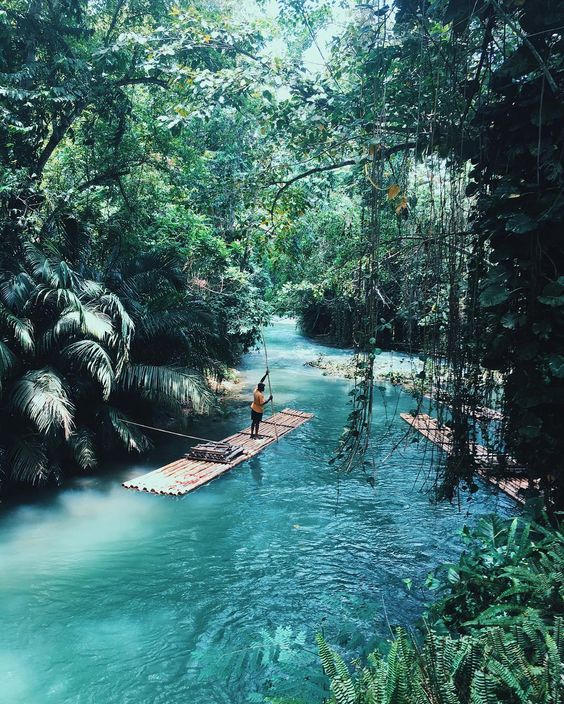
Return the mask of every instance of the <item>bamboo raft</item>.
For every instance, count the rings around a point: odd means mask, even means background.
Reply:
[[[220,476],[239,464],[258,454],[266,447],[275,442],[277,438],[287,434],[311,419],[313,414],[287,408],[282,411],[261,422],[259,440],[250,438],[250,427],[218,442],[217,444],[235,446],[242,449],[242,453],[227,461],[216,461],[184,457],[153,471],[123,483],[123,487],[156,494],[177,496],[186,494]]]
[[[471,450],[477,464],[477,472],[479,476],[520,504],[524,504],[525,500],[521,492],[529,487],[528,479],[524,478],[506,478],[494,476],[495,472],[502,472],[506,468],[516,471],[524,471],[513,458],[506,456],[500,457],[483,446],[477,443],[470,443]],[[450,453],[452,449],[452,432],[450,428],[439,425],[438,420],[426,414],[419,414],[415,416],[408,413],[400,413],[401,418],[416,430],[446,453]]]

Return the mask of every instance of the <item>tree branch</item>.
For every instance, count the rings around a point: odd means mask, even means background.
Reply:
[[[275,196],[270,209],[271,219],[273,216],[274,209],[283,192],[289,187],[298,181],[317,173],[321,173],[339,169],[344,167],[363,164],[369,161],[370,157],[366,156],[361,158],[345,160],[337,163],[312,168],[301,173],[284,182],[277,182],[282,184]],[[416,142],[408,142],[377,150],[377,155],[384,159],[394,154],[408,149],[412,149],[416,147]]]
[[[139,166],[144,162],[131,163],[126,167],[119,170],[114,169],[103,172],[77,186],[76,191],[78,192],[82,192],[92,187],[96,186],[103,185],[117,181],[121,190],[122,186],[120,179],[130,173],[132,168]]]
[[[74,109],[60,119],[58,123],[53,127],[50,138],[38,158],[34,170],[34,177],[37,181],[41,180],[43,171],[49,159],[73,123],[80,115],[92,99],[92,96],[83,99],[75,105]],[[154,84],[164,88],[169,88],[168,84],[164,81],[160,79],[151,77],[139,77],[135,78],[125,78],[114,84],[120,87],[136,84]]]
[[[59,144],[74,121],[79,116],[86,106],[87,100],[83,100],[76,104],[73,110],[63,117],[60,120],[53,128],[49,139],[43,150],[38,157],[33,173],[33,178],[40,182],[43,171],[47,162]]]
[[[129,85],[144,84],[154,84],[166,89],[169,88],[169,84],[165,81],[161,79],[153,77],[133,77],[122,79],[115,84],[120,87]]]
[[[517,23],[513,21],[497,0],[489,0],[494,9],[506,22],[513,31],[524,43],[533,55],[545,77],[548,84],[554,94],[558,95],[558,87],[547,65],[534,45],[528,38],[526,34]]]

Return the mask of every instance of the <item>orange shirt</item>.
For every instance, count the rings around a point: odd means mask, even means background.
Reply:
[[[255,388],[254,395],[254,399],[251,405],[252,410],[258,413],[263,413],[264,411],[265,398],[262,392]]]

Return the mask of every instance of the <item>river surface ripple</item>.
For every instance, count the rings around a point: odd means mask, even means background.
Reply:
[[[389,452],[405,433],[405,425],[395,414],[413,407],[413,399],[387,383],[378,389],[374,420],[375,487],[361,474],[338,478],[326,463],[346,417],[349,381],[325,376],[303,363],[323,352],[338,359],[348,353],[314,344],[298,334],[292,321],[278,321],[267,332],[277,407],[291,406],[315,413],[316,418],[222,478],[181,499],[158,497],[121,489],[120,482],[176,458],[187,448],[183,441],[171,441],[145,458],[72,483],[69,487],[19,507],[5,508],[0,523],[0,703],[8,704],[193,704],[262,702],[264,695],[292,696],[304,702],[321,702],[324,684],[312,639],[318,630],[347,657],[357,656],[389,634],[389,624],[414,625],[430,595],[421,587],[426,574],[439,562],[455,558],[461,548],[461,525],[493,510],[508,514],[514,507],[485,487],[461,507],[431,503],[421,484],[432,460],[425,443],[406,442],[389,458]],[[219,440],[248,422],[248,406],[242,403],[227,420],[197,424],[197,431]],[[249,395],[265,365],[261,352],[244,357],[242,392]],[[397,354],[384,357],[392,368],[405,368],[411,361]]]

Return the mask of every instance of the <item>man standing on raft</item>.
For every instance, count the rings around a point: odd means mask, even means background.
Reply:
[[[250,437],[253,438],[258,439],[259,435],[258,434],[260,423],[262,419],[265,405],[273,400],[272,394],[266,401],[263,393],[265,388],[264,381],[269,374],[269,370],[267,369],[265,374],[257,385],[257,386],[254,392],[254,399],[251,405],[251,430]]]

